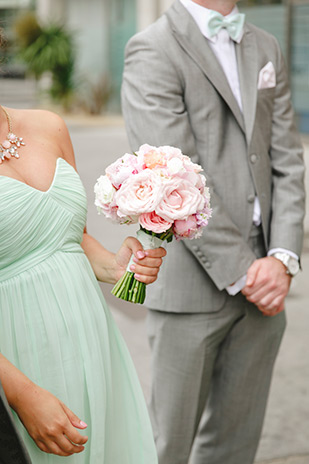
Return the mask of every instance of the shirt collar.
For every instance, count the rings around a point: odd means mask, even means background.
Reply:
[[[211,38],[208,34],[208,30],[207,26],[209,14],[210,14],[211,10],[198,4],[191,0],[179,0],[191,15],[197,24],[202,34],[210,41],[214,43],[217,41],[217,36]],[[229,15],[226,15],[227,18],[232,16],[238,13],[239,11],[236,5],[235,6]],[[243,35],[243,30],[236,40],[237,44],[241,42]]]

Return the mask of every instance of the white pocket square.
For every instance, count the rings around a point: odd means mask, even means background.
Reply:
[[[263,89],[272,88],[276,86],[276,78],[275,69],[273,64],[270,60],[260,71],[259,74],[258,85],[258,89]]]

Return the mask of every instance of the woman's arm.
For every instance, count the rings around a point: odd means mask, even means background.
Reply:
[[[165,249],[161,247],[153,250],[148,250],[144,251],[142,246],[136,238],[132,237],[126,238],[119,250],[116,254],[108,251],[96,240],[85,231],[82,246],[91,264],[95,274],[98,280],[114,284],[120,279],[125,272],[132,254],[134,254],[133,263],[129,269],[135,273],[135,278],[140,281],[146,284],[150,284],[156,280],[162,262],[162,258],[166,255]]]
[[[88,438],[80,434],[75,428],[84,429],[86,426],[75,414],[53,395],[35,384],[12,364],[0,353],[0,379],[9,404],[16,412],[30,435],[40,449],[45,452],[63,456],[68,456],[83,451]]]
[[[139,241],[133,237],[129,237],[125,240],[117,253],[115,254],[105,249],[96,239],[89,235],[85,228],[82,246],[90,262],[96,276],[98,280],[109,283],[115,284],[125,272],[132,253],[134,254],[134,263],[130,268],[135,274],[135,278],[143,283],[150,284],[156,280],[162,262],[162,258],[166,255],[166,251],[162,248],[144,251]],[[57,122],[55,128],[55,133],[58,134],[58,144],[64,158],[69,163],[76,169],[76,165],[73,147],[67,127],[62,119],[56,117]]]

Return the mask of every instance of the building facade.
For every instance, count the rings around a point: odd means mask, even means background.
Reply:
[[[108,76],[113,88],[113,109],[120,111],[120,102],[119,95],[122,75],[125,44],[134,33],[145,28],[157,18],[172,4],[173,0],[0,0],[0,13],[1,21],[10,23],[18,11],[30,8],[35,9],[40,20],[46,23],[55,21],[63,24],[74,33],[77,52],[77,73],[80,78],[85,78],[95,83]],[[309,133],[309,0],[244,0],[239,2],[240,10],[246,13],[247,20],[275,35],[279,41],[289,69],[293,100],[297,115],[298,124],[302,132]]]
[[[112,108],[120,110],[119,96],[122,76],[125,44],[134,33],[141,30],[156,19],[172,2],[168,0],[46,0],[36,0],[36,10],[40,20],[44,22],[55,21],[65,24],[75,35],[76,47],[78,51],[77,70],[81,77],[88,76],[94,83],[99,80],[108,77],[112,85],[114,98]]]
[[[240,2],[240,7],[246,14],[247,21],[251,22],[276,36],[279,42],[285,58],[289,73],[293,104],[296,112],[297,121],[300,131],[304,133],[309,133],[309,0],[298,0],[265,2],[265,0],[256,2]]]

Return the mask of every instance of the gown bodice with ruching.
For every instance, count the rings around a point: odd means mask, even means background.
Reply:
[[[86,220],[87,206],[85,191],[78,175],[72,167],[61,158],[58,158],[52,183],[48,190],[44,192],[36,189],[24,183],[12,178],[0,176],[0,231],[1,243],[0,266],[0,281],[8,279],[43,261],[57,251],[79,251]]]
[[[87,211],[85,190],[76,171],[63,158],[58,158],[52,184],[47,191],[43,192],[12,178],[0,176],[0,352],[33,381],[53,394],[63,402],[89,426],[84,432],[89,438],[84,452],[65,458],[66,464],[157,464],[156,453],[146,406],[133,364],[123,340],[112,318],[90,264],[81,246]],[[44,453],[38,449],[15,414],[16,423],[34,464],[60,464],[64,458]]]

